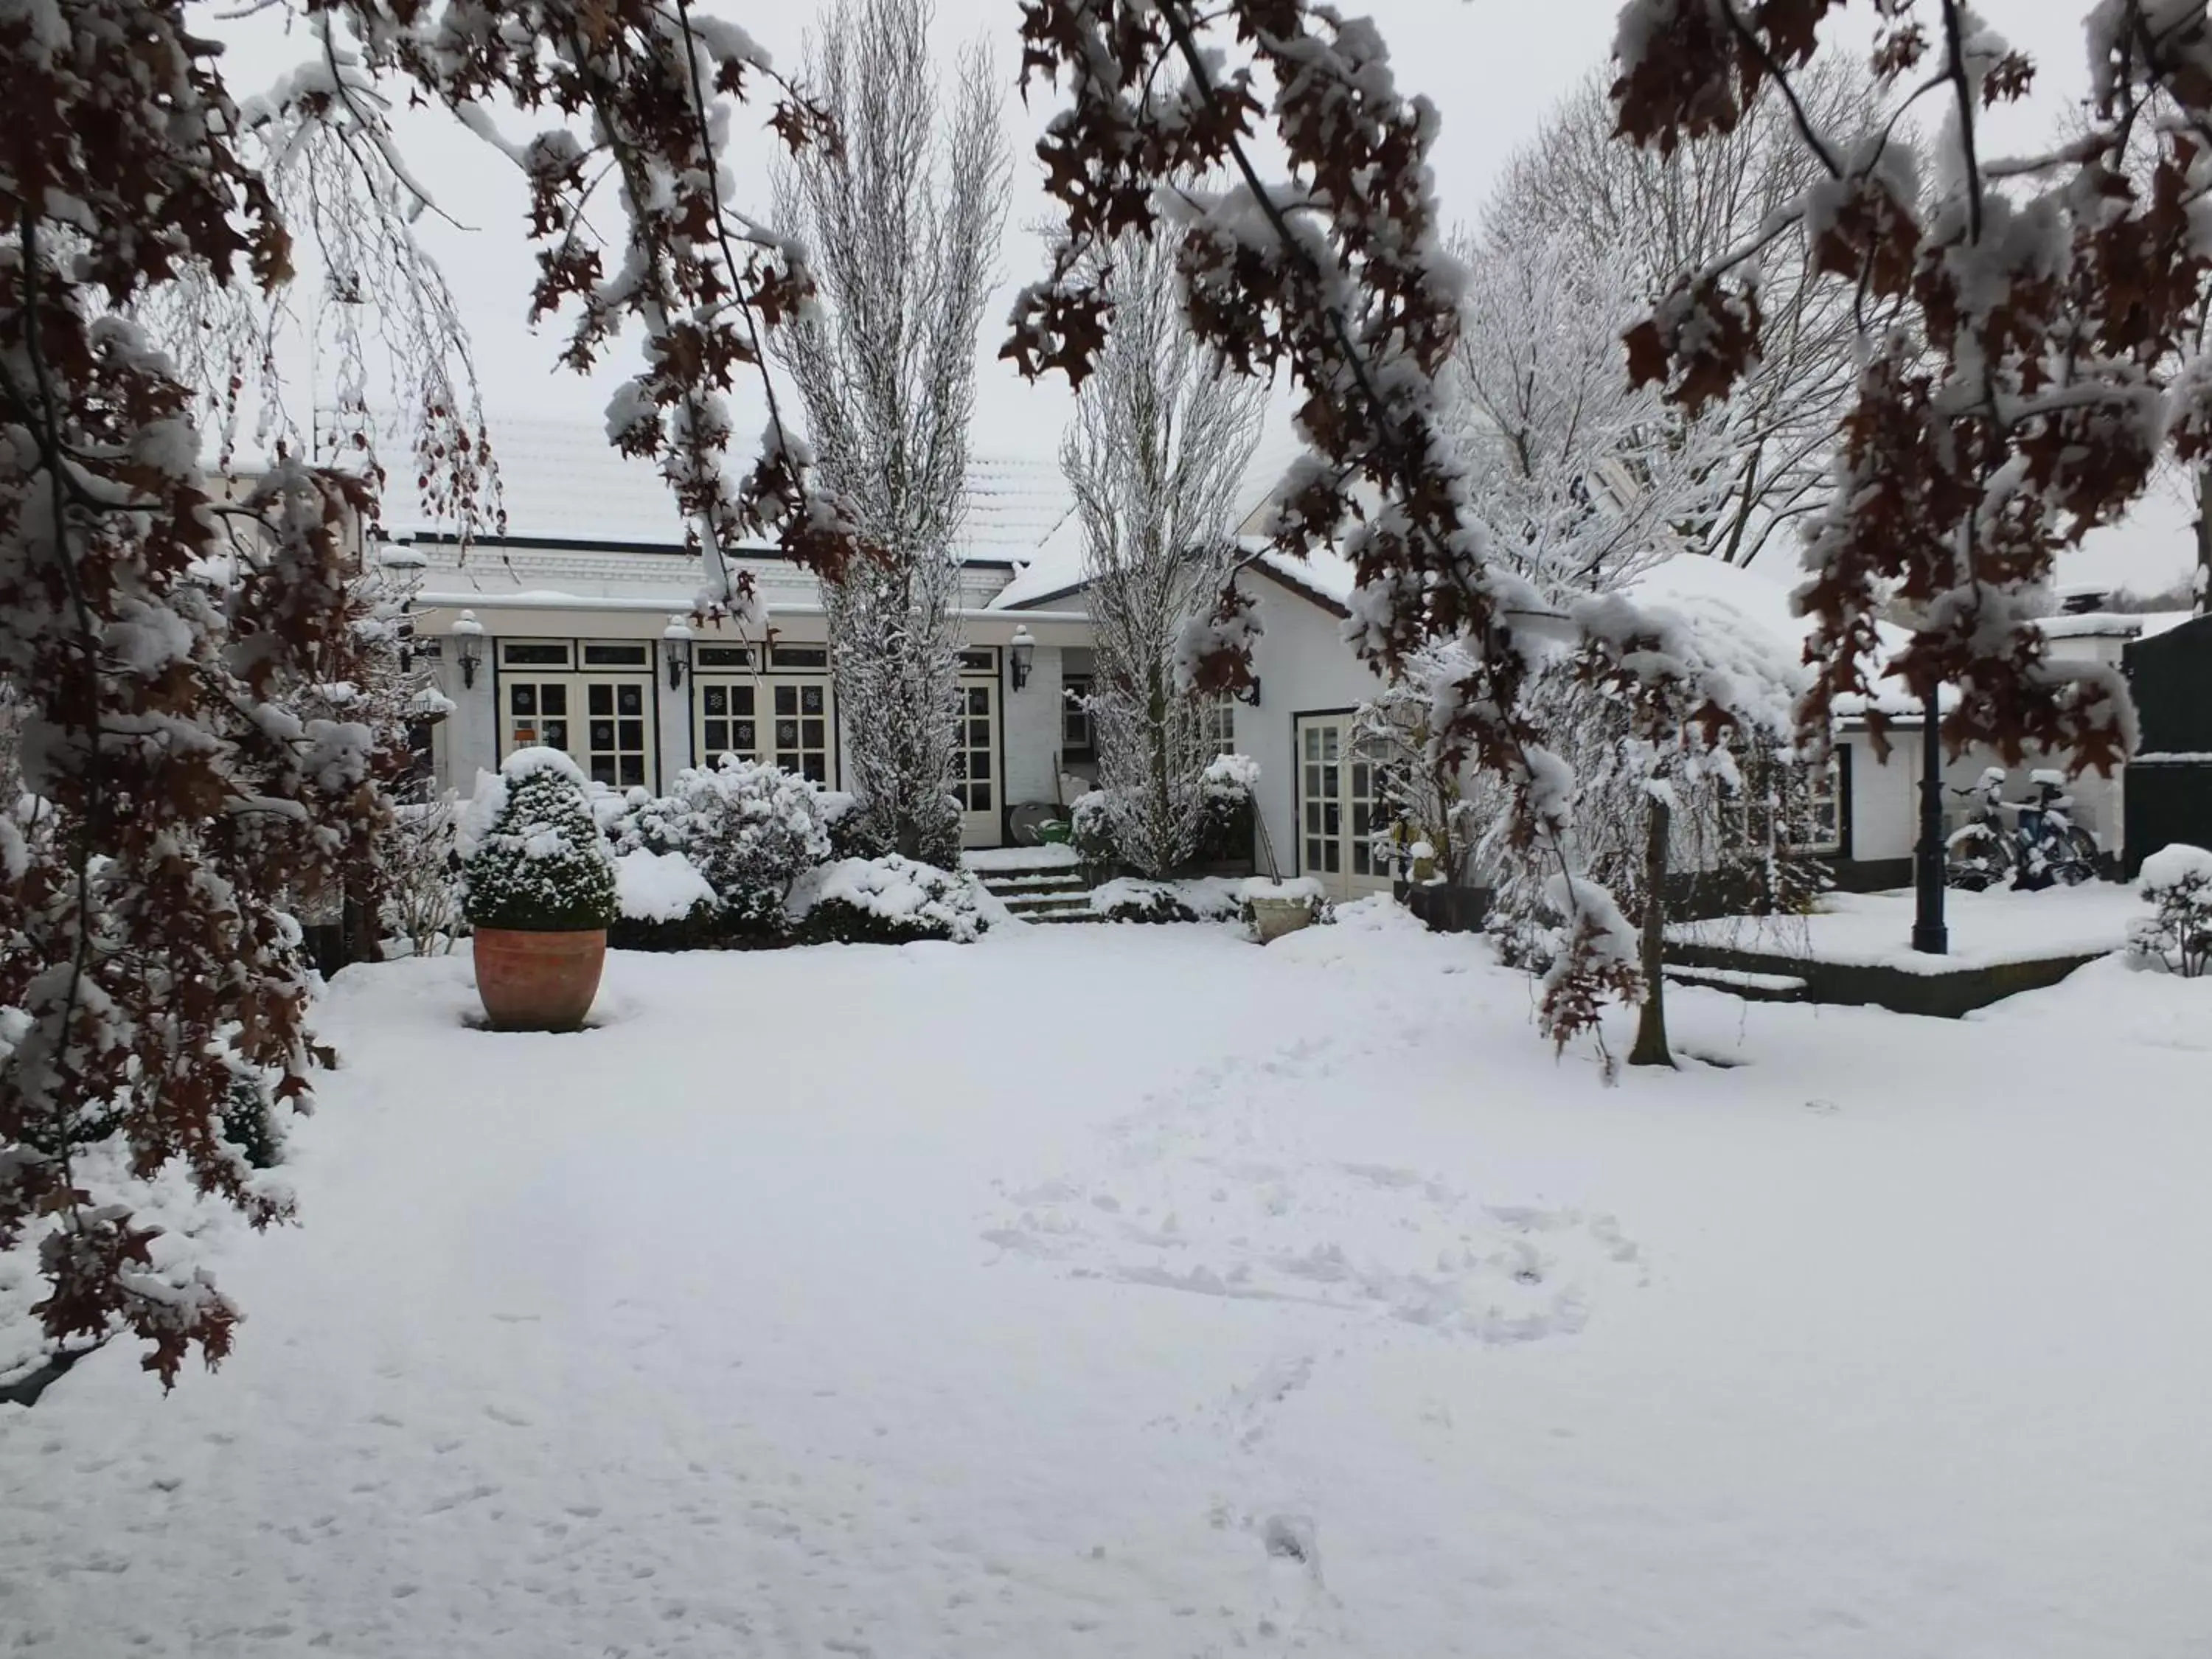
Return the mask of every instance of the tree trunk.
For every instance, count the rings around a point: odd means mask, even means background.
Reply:
[[[1641,963],[1645,993],[1629,1065],[1674,1066],[1666,1031],[1663,998],[1664,894],[1668,867],[1671,808],[1665,800],[1654,796],[1650,805],[1645,866],[1645,900],[1642,922]]]

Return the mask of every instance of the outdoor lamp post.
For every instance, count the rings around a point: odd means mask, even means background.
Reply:
[[[483,659],[484,629],[471,610],[463,610],[453,623],[450,631],[454,641],[455,655],[460,668],[465,689],[472,689],[477,668]]]
[[[664,653],[666,661],[668,685],[672,690],[680,689],[685,671],[691,659],[694,635],[683,616],[672,617],[662,635]]]
[[[1916,917],[1911,937],[1911,949],[1921,953],[1948,954],[1948,929],[1945,919],[1946,846],[1942,829],[1942,778],[1939,726],[1938,690],[1933,687],[1924,695],[1923,710],[1923,755],[1919,837],[1916,850]]]
[[[1030,678],[1036,641],[1025,625],[1018,625],[1012,636],[1010,643],[1012,689],[1017,691],[1023,690]]]

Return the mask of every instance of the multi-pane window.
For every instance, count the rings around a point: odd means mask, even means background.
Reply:
[[[535,744],[556,748],[571,756],[592,781],[616,789],[647,786],[652,776],[651,649],[643,642],[503,640],[499,643],[499,692],[504,753]]]
[[[646,782],[647,737],[644,684],[637,682],[592,682],[586,684],[586,750],[582,758],[587,775],[595,781],[618,787],[642,787]]]
[[[826,679],[737,679],[702,678],[696,686],[700,750],[703,763],[713,765],[725,754],[769,763],[826,786],[831,781],[834,741],[830,690]]]
[[[1808,778],[1804,818],[1801,830],[1803,838],[1792,850],[1816,854],[1833,854],[1842,851],[1844,799],[1841,753],[1832,753],[1825,764],[1811,772]]]
[[[1236,752],[1235,701],[1231,694],[1223,691],[1209,695],[1201,711],[1201,743],[1206,753],[1212,757]]]
[[[1062,747],[1066,760],[1088,762],[1095,757],[1095,738],[1092,721],[1086,701],[1091,693],[1092,681],[1087,677],[1069,677],[1063,681]]]
[[[994,812],[994,755],[992,686],[969,683],[959,689],[960,707],[951,790],[961,801],[963,811],[970,814]]]

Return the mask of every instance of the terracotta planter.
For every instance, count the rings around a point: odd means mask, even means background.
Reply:
[[[492,1027],[504,1030],[572,1030],[579,1028],[590,1011],[603,970],[606,938],[605,930],[544,932],[478,927],[473,934],[473,952],[478,992]]]

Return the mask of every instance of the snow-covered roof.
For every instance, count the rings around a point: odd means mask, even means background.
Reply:
[[[653,461],[626,458],[612,448],[600,428],[581,421],[497,415],[488,422],[510,539],[672,548],[681,545],[685,530],[668,489]],[[1044,540],[1070,512],[1070,498],[1054,460],[1028,457],[975,457],[969,465],[966,510],[957,546],[963,561],[984,562],[1016,562]],[[411,488],[394,487],[387,501],[386,525],[396,533],[434,536],[453,527],[429,522],[420,511]],[[404,465],[400,452],[386,456],[397,484]]]

